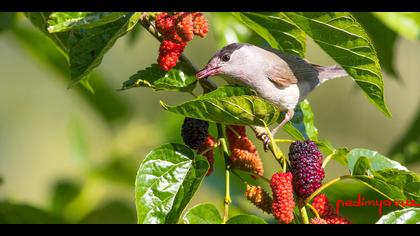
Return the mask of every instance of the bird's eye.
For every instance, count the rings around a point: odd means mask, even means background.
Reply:
[[[230,60],[230,56],[226,54],[227,55],[223,55],[222,58],[222,59],[224,62],[228,62]]]

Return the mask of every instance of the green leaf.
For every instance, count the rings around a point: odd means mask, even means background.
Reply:
[[[14,204],[6,202],[0,202],[0,224],[62,224],[66,222],[62,218],[58,216],[43,210],[24,204]]]
[[[167,72],[161,69],[158,64],[153,64],[149,67],[143,70],[138,71],[135,75],[131,76],[129,80],[124,82],[121,90],[124,90],[136,87],[148,87],[153,89],[157,91],[161,90],[178,91],[191,91],[195,88],[197,81],[195,77],[195,71],[185,63],[181,62],[177,64],[178,65]]]
[[[352,77],[368,97],[370,101],[380,109],[386,116],[392,116],[386,106],[384,99],[384,93],[383,82],[378,58],[374,48],[362,26],[354,19],[350,13],[342,12],[298,12],[300,13],[285,12],[284,14],[308,35],[328,54],[346,70],[348,74]]]
[[[69,35],[68,42],[69,54],[70,72],[72,80],[72,84],[76,84],[87,75],[95,68],[99,66],[105,53],[114,45],[117,39],[129,32],[137,23],[140,17],[140,13],[129,13],[122,17],[118,20],[101,26],[90,29],[72,30]]]
[[[351,174],[354,175],[365,175],[369,174],[366,172],[371,169],[370,163],[368,158],[363,156],[362,156],[358,158],[358,159],[354,165],[353,169]]]
[[[223,47],[230,43],[239,42],[244,42],[242,43],[248,42],[253,33],[245,26],[235,18],[232,14],[225,12],[215,12],[213,14],[211,27],[217,40],[218,47]]]
[[[267,224],[267,222],[261,218],[253,215],[239,215],[229,219],[226,223],[229,224]]]
[[[367,158],[370,164],[372,172],[373,171],[377,171],[389,169],[393,168],[401,170],[407,170],[407,168],[403,166],[399,163],[390,159],[375,151],[370,150],[366,149],[357,148],[350,151],[347,156],[348,167],[350,171],[354,170],[354,167],[359,158],[363,158],[361,157]]]
[[[0,176],[0,184],[1,186],[4,182],[3,178]]]
[[[200,204],[193,207],[186,212],[183,218],[183,222],[186,224],[220,224],[222,223],[222,219],[217,209],[214,205],[206,203],[202,204]]]
[[[348,167],[349,166],[347,156],[350,151],[346,148],[339,148],[333,151],[331,159],[335,160],[344,166]],[[349,167],[350,171],[351,170],[353,169]]]
[[[123,12],[54,12],[49,15],[48,26],[49,24],[48,31],[51,33],[62,32],[77,29],[87,29],[96,27],[118,20],[126,14]]]
[[[366,185],[392,201],[396,200],[405,202],[407,200],[414,200],[419,203],[420,199],[420,195],[419,191],[420,183],[420,176],[413,172],[394,169],[385,169],[387,170],[376,171],[372,171],[372,174],[370,176],[362,175],[353,175],[349,178],[357,179]]]
[[[10,28],[14,26],[16,19],[16,12],[0,12],[0,32],[2,32],[2,31]]]
[[[289,125],[284,125],[284,130],[290,134],[293,137],[299,140],[305,140],[309,139],[314,141],[318,141],[318,131],[314,124],[314,116],[310,105],[308,101],[304,100],[298,104],[298,105],[295,109],[295,113]],[[293,130],[291,126],[296,129]]]
[[[235,17],[248,27],[254,31],[263,38],[269,43],[271,47],[278,49],[285,52],[301,56],[302,57],[304,56],[306,43],[305,40],[305,33],[286,17],[281,13],[272,13],[250,12],[237,12],[233,13]]]
[[[420,208],[406,208],[406,209],[395,211],[381,217],[376,224],[419,224],[420,222]]]
[[[231,87],[222,87],[204,96],[177,106],[169,106],[162,102],[161,104],[165,110],[188,117],[219,123],[234,125],[257,125],[262,126],[271,124],[275,122],[279,119],[280,113],[279,109],[272,104],[254,95],[249,95],[229,96],[223,97],[218,95],[222,93],[230,95],[232,91],[226,92],[225,90],[231,89]]]
[[[55,183],[55,185],[53,188],[52,196],[51,201],[51,208],[53,212],[62,215],[62,214],[69,203],[77,197],[81,191],[81,185],[71,180],[60,180]]]
[[[373,14],[380,19],[383,23],[396,32],[402,36],[412,40],[420,40],[420,13],[416,12],[374,12]]]
[[[395,78],[399,79],[399,76],[395,67],[394,62],[394,54],[397,37],[398,37],[396,33],[390,29],[371,13],[365,12],[353,12],[352,14],[363,27],[366,31],[372,41],[374,45],[381,65],[385,70],[387,72]]]
[[[165,144],[150,152],[143,161],[138,171],[135,185],[137,214],[138,223],[177,223],[179,216],[198,188],[209,167],[207,160],[203,157],[195,154],[192,150],[183,145],[177,144]]]
[[[51,39],[60,50],[61,53],[68,59],[69,48],[68,47],[68,40],[70,33],[68,32],[64,32],[52,34],[49,33],[47,29],[48,27],[48,23],[47,23],[49,16],[52,13],[48,12],[25,12],[26,17],[31,21],[31,23],[44,33],[47,37]]]

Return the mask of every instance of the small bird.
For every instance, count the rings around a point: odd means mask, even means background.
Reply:
[[[343,77],[348,75],[345,70],[337,66],[324,66],[313,64],[304,59],[294,55],[281,52],[271,48],[264,48],[250,44],[240,43],[233,43],[226,46],[220,50],[211,58],[206,66],[196,74],[197,79],[202,79],[216,75],[220,76],[228,82],[228,84],[246,86],[251,88],[256,91],[257,95],[277,106],[282,111],[286,112],[284,120],[270,132],[273,137],[280,128],[293,118],[295,107],[312,91],[318,86],[328,80],[336,78]],[[264,147],[266,151],[270,141],[267,134],[261,134],[265,137],[258,137],[264,141]]]

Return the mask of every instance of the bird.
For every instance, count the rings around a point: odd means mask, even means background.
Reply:
[[[305,99],[307,95],[320,85],[329,80],[342,77],[349,76],[344,69],[336,65],[330,66],[325,66],[314,64],[305,59],[293,54],[286,53],[269,47],[262,47],[246,43],[231,43],[215,53],[204,68],[196,73],[197,80],[206,79],[211,76],[221,76],[228,84],[235,85],[245,86],[254,90],[258,96],[270,102],[277,107],[280,111],[285,112],[285,118],[271,132],[272,137],[289,121],[294,117],[294,110],[299,103]],[[264,141],[264,149],[267,151],[270,141],[269,137],[266,133],[262,133],[260,139]]]

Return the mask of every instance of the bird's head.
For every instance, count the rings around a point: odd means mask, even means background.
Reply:
[[[206,66],[196,74],[197,79],[201,79],[216,75],[225,75],[233,77],[238,77],[244,73],[244,68],[246,68],[247,64],[250,60],[251,54],[249,49],[249,45],[245,44],[237,43],[233,43],[226,46],[220,50],[211,58]]]

